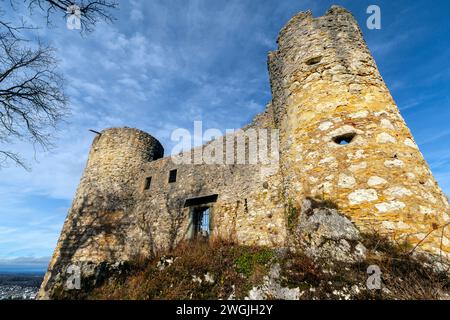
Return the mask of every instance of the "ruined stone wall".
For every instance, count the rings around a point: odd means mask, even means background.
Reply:
[[[193,161],[197,152],[205,153],[207,149],[222,144],[223,152],[219,164],[175,164],[171,156],[146,164],[140,176],[140,186],[136,189],[137,199],[133,214],[136,218],[136,230],[146,228],[142,230],[143,252],[149,252],[170,248],[181,240],[188,238],[190,208],[185,206],[186,199],[195,198],[217,194],[217,202],[207,204],[212,208],[211,218],[211,235],[213,239],[221,238],[249,245],[284,246],[286,236],[284,203],[281,192],[281,176],[277,165],[257,163],[251,165],[247,159],[245,164],[237,164],[235,158],[233,164],[226,164],[226,138],[233,142],[234,159],[238,153],[236,135],[232,134],[222,140],[214,141],[183,154]],[[253,122],[243,129],[273,129],[273,118],[269,107],[268,110],[257,116]],[[177,169],[177,181],[173,183],[168,182],[169,171]],[[151,187],[145,191],[145,180],[151,176]],[[246,154],[248,154],[248,141],[246,141]]]
[[[50,264],[39,294],[39,298],[50,298],[63,288],[69,276],[68,268],[74,265],[80,268],[83,279],[91,278],[95,281],[119,263],[129,261],[174,247],[179,241],[189,238],[190,208],[185,206],[186,199],[217,194],[217,202],[207,204],[211,207],[211,239],[223,239],[249,245],[284,246],[286,235],[284,212],[284,203],[281,196],[281,175],[269,165],[249,164],[176,164],[171,157],[162,158],[163,150],[158,141],[142,131],[126,128],[115,128],[102,131],[94,140],[85,171]],[[273,126],[271,113],[265,111],[246,129]],[[169,183],[169,172],[174,169],[178,170],[176,182]],[[192,156],[197,149],[202,152],[214,142],[185,153]],[[145,189],[146,181],[151,176],[150,188]]]
[[[268,176],[262,175],[259,166],[251,165],[187,165],[177,166],[172,163],[171,159],[163,159],[147,167],[146,175],[152,177],[152,186],[149,191],[142,188],[146,178],[142,177],[142,187],[139,191],[138,205],[134,213],[146,221],[147,230],[142,233],[148,236],[147,244],[152,244],[154,249],[167,248],[188,237],[189,207],[184,207],[186,199],[217,194],[217,202],[212,203],[211,224],[211,231],[213,238],[222,238],[250,245],[283,246],[285,233],[284,216],[284,205],[278,191],[280,186],[280,179],[276,175]],[[168,171],[177,168],[177,182],[168,184]],[[140,227],[145,225],[139,222]]]
[[[278,38],[278,50],[269,54],[269,66],[276,126],[280,128],[280,153],[286,200],[299,207],[304,197],[314,197],[332,201],[363,230],[381,232],[396,240],[405,239],[427,251],[449,256],[450,250],[449,206],[447,201],[432,175],[380,74],[353,16],[343,8],[334,6],[323,17],[313,18],[311,12],[304,12],[293,17],[281,31]],[[337,144],[342,140],[352,141],[346,145]]]

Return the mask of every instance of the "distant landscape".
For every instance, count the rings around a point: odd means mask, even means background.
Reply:
[[[38,291],[44,276],[44,272],[35,272],[31,271],[25,272],[26,271],[18,272],[13,270],[7,271],[0,270],[0,300],[25,300],[34,299]]]

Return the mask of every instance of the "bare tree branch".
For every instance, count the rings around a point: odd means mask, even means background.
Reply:
[[[12,152],[0,150],[0,167],[8,165],[7,164],[7,163],[12,161],[13,162],[27,170],[29,170],[29,168],[23,160],[18,154]]]
[[[25,0],[28,4],[30,10],[37,8],[45,12],[48,24],[50,23],[52,14],[62,14],[65,18],[74,13],[70,10],[75,6],[78,8],[81,14],[81,30],[85,32],[91,32],[97,23],[101,21],[111,22],[115,20],[111,13],[112,10],[118,8],[118,2],[111,0],[66,0]]]
[[[21,37],[21,31],[32,28],[23,24],[16,26],[0,18],[0,167],[6,166],[8,163],[12,162],[27,169],[24,161],[18,153],[5,149],[7,144],[20,140],[28,141],[33,144],[33,148],[37,145],[47,150],[51,145],[51,133],[58,123],[66,113],[67,100],[63,88],[63,78],[56,70],[57,62],[52,48],[44,46],[39,43],[32,44]]]
[[[36,48],[26,46],[12,34],[7,31],[0,34],[0,142],[9,142],[14,139],[20,139],[33,142],[47,150],[50,145],[50,129],[54,129],[66,112],[67,99],[63,89],[63,77],[56,72],[56,61],[52,48],[38,44]],[[16,153],[2,150],[1,154],[7,159],[11,160],[20,165],[25,166]],[[5,162],[0,161],[0,165]]]

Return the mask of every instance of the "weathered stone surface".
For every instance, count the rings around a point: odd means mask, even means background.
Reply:
[[[279,264],[272,265],[268,275],[264,276],[263,283],[256,287],[254,287],[250,290],[248,296],[244,299],[249,300],[268,300],[266,299],[275,300],[299,300],[300,296],[300,288],[293,288],[283,287],[280,283],[280,275],[281,269]]]
[[[181,240],[190,238],[190,207],[185,206],[186,199],[217,194],[217,201],[210,204],[211,223],[210,228],[212,238],[220,238],[250,245],[273,246],[283,246],[286,236],[284,205],[280,191],[281,179],[277,165],[251,164],[175,164],[171,157],[162,158],[162,148],[157,140],[142,131],[126,128],[115,128],[103,131],[94,141],[85,171],[41,288],[39,298],[50,298],[70,275],[67,271],[67,267],[81,262],[95,265],[112,264],[118,261],[128,261],[173,247]],[[270,128],[272,114],[268,111],[256,117],[254,122],[245,128]],[[168,183],[169,171],[177,168],[177,180],[173,183]],[[152,177],[150,189],[144,190],[147,177]],[[91,277],[88,273],[82,271],[82,278]],[[90,284],[83,280],[82,284],[86,289]],[[199,149],[204,150],[208,144]]]
[[[360,232],[349,219],[341,214],[335,209],[325,207],[315,200],[307,199],[303,203],[302,208],[294,234],[300,248],[310,257],[316,259],[329,259],[344,262],[355,262],[362,261],[365,257],[366,249],[360,241]]]
[[[386,180],[380,177],[376,176],[371,176],[373,177],[370,177],[367,183],[368,183],[368,186],[372,187],[386,184],[387,182]]]

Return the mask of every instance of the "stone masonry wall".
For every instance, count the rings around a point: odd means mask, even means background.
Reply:
[[[129,261],[142,256],[149,256],[155,252],[172,248],[180,241],[189,238],[190,208],[185,206],[186,199],[217,194],[219,199],[211,205],[211,238],[220,238],[250,245],[275,246],[284,246],[286,235],[284,212],[284,203],[281,197],[281,178],[277,168],[273,169],[270,165],[248,164],[175,164],[171,157],[161,158],[163,150],[158,141],[142,131],[125,128],[115,128],[102,131],[94,140],[87,165],[71,209],[65,223],[38,297],[42,299],[51,298],[62,288],[70,275],[68,268],[72,265],[79,266],[82,274],[93,275],[94,279],[119,263]],[[271,113],[267,111],[260,115],[245,129],[270,128],[273,124]],[[178,170],[176,182],[168,183],[169,172],[174,169]],[[192,155],[195,150],[206,150],[213,142],[187,153]],[[150,189],[145,189],[146,180],[151,177]]]
[[[82,264],[83,268],[87,265],[95,266],[105,261],[121,261],[123,257],[122,249],[128,241],[126,232],[129,225],[133,222],[133,218],[127,215],[137,202],[134,194],[139,182],[140,171],[143,164],[162,157],[164,152],[163,148],[157,140],[143,131],[127,128],[115,128],[104,131],[94,139],[86,166],[70,210],[64,224],[62,231],[39,293],[37,297],[48,298],[50,290],[55,288],[55,283],[62,283],[68,267],[73,264]]]

